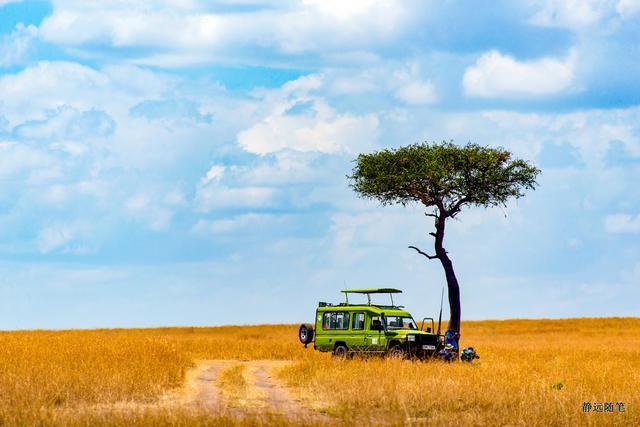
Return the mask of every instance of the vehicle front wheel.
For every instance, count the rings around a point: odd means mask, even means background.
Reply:
[[[389,349],[387,354],[389,358],[396,359],[402,359],[406,358],[406,353],[403,348],[399,345],[394,345]]]
[[[337,344],[333,351],[333,357],[339,359],[346,359],[348,355],[349,352],[347,347],[346,346],[342,344]]]

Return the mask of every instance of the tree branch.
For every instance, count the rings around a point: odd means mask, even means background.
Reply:
[[[429,232],[429,235],[433,236],[434,238],[437,237],[437,234],[433,232]]]
[[[428,255],[428,254],[422,251],[416,247],[414,246],[409,246],[407,247],[415,250],[420,254],[424,256],[430,260],[437,259],[438,257],[437,255],[435,256]]]
[[[425,212],[424,215],[427,216],[432,217],[437,219],[438,217],[438,215],[437,214]]]
[[[462,198],[455,202],[452,207],[448,210],[448,215],[452,217],[453,217],[459,212],[462,205],[463,204],[469,200],[467,197],[462,197]]]

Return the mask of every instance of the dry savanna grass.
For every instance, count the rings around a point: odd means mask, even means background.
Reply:
[[[243,364],[235,364],[223,370],[220,375],[218,383],[219,383],[226,405],[233,407],[246,406],[249,401],[254,400],[251,395],[252,391],[249,386],[246,376],[247,366]]]
[[[188,408],[153,408],[162,395],[183,385],[186,373],[200,359],[237,360],[221,371],[218,381],[225,398],[238,403],[248,399],[247,367],[240,361],[272,359],[295,361],[273,372],[310,411],[327,414],[335,424],[445,425],[640,425],[640,318],[608,318],[600,319],[526,320],[463,322],[462,345],[474,345],[482,358],[474,364],[400,361],[377,358],[358,358],[341,362],[297,343],[295,325],[269,325],[238,327],[133,329],[77,331],[25,331],[0,333],[0,425],[242,425],[297,424],[295,420],[255,412],[239,417],[237,413]],[[583,412],[583,402],[614,402],[614,412]],[[109,410],[108,403],[131,402],[131,410]],[[617,401],[625,403],[625,413],[618,410]]]

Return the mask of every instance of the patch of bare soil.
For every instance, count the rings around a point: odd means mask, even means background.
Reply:
[[[223,411],[236,415],[241,415],[247,413],[253,414],[267,412],[273,415],[278,415],[296,419],[310,419],[319,420],[325,417],[307,407],[299,400],[294,398],[285,386],[275,377],[273,370],[291,363],[287,361],[263,360],[252,360],[248,361],[230,360],[219,361],[205,360],[198,362],[197,367],[188,373],[186,386],[174,401],[182,404],[199,406],[218,411]],[[240,392],[236,389],[229,392],[224,388],[233,388],[233,384],[227,386],[219,380],[220,375],[227,369],[232,369],[241,364],[244,379]]]
[[[140,410],[183,408],[191,408],[195,410],[238,417],[267,414],[274,416],[279,416],[302,421],[307,420],[316,423],[330,420],[326,416],[312,409],[299,400],[293,397],[287,388],[275,377],[273,370],[291,363],[287,361],[265,360],[201,360],[196,362],[196,366],[187,372],[185,384],[181,389],[172,391],[164,395],[155,403],[122,402],[114,404],[94,405],[91,410],[103,412],[130,412]],[[241,364],[242,380],[240,386],[222,381],[221,377],[226,371],[237,367]]]

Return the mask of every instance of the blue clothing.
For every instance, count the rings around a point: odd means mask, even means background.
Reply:
[[[445,334],[445,346],[450,343],[453,347],[454,351],[458,352],[458,343],[455,334],[452,330],[448,330]]]

